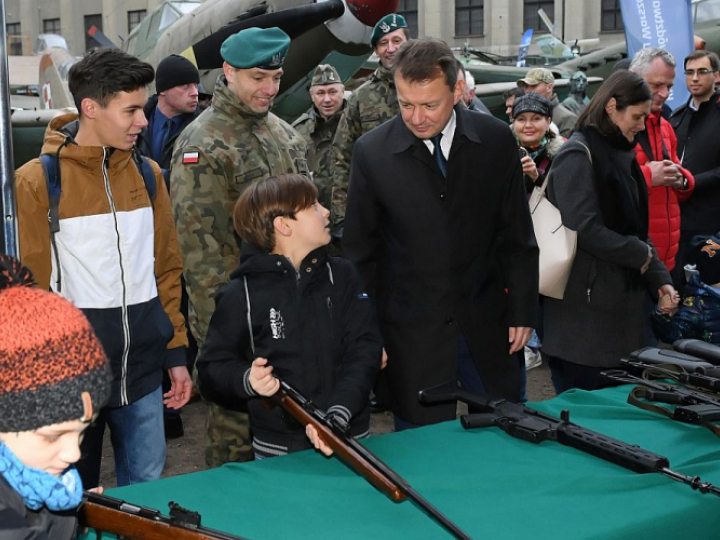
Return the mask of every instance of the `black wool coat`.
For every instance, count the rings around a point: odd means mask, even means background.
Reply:
[[[462,330],[490,395],[518,400],[519,364],[508,353],[508,326],[535,327],[538,296],[538,251],[531,223],[516,143],[507,124],[496,119],[456,106],[456,129],[448,161],[448,178],[444,179],[426,145],[409,131],[399,115],[359,139],[354,147],[343,246],[345,255],[355,263],[375,300],[389,362],[386,371],[393,411],[405,420],[417,424],[428,424],[455,418],[455,405],[420,406],[418,390],[457,379],[456,351],[459,334]]]

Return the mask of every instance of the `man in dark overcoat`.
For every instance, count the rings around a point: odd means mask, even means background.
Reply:
[[[418,404],[418,390],[457,379],[473,390],[518,401],[521,361],[516,352],[522,351],[536,322],[538,294],[538,251],[533,232],[516,144],[507,125],[491,116],[473,113],[458,105],[462,91],[453,54],[444,42],[428,38],[404,43],[393,66],[401,114],[360,138],[354,148],[344,241],[345,255],[356,264],[376,302],[388,356],[387,377],[396,426],[425,425],[455,418],[455,404],[427,406]]]

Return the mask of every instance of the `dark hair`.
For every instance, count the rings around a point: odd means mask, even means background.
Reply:
[[[525,89],[521,87],[516,86],[502,93],[502,98],[504,102],[509,98],[513,96],[517,98],[525,95]]]
[[[276,245],[274,223],[275,217],[286,217],[294,219],[296,213],[310,207],[317,201],[318,191],[313,182],[303,175],[295,174],[284,174],[266,178],[253,183],[243,191],[234,208],[233,219],[236,232],[242,239],[258,248],[271,252]]]
[[[720,71],[720,59],[717,54],[711,51],[699,50],[695,51],[686,57],[684,61],[684,69],[686,68],[689,61],[697,60],[703,58],[708,58],[713,71]]]
[[[576,123],[576,130],[585,127],[593,127],[603,136],[616,134],[618,130],[617,126],[612,122],[605,108],[610,99],[615,98],[617,110],[623,110],[630,106],[651,100],[652,92],[641,76],[629,71],[619,70],[614,73],[603,83],[581,114]]]
[[[426,37],[416,40],[408,41],[402,44],[395,56],[391,70],[394,77],[399,75],[410,83],[418,83],[433,80],[440,76],[444,76],[446,82],[450,89],[454,90],[458,76],[458,62],[447,44],[443,41],[433,38]]]
[[[73,96],[76,107],[81,115],[81,103],[85,98],[89,98],[97,102],[101,107],[105,107],[111,99],[121,92],[132,92],[151,84],[154,78],[154,71],[151,65],[117,49],[100,49],[92,51],[70,68],[68,75],[68,87]]]

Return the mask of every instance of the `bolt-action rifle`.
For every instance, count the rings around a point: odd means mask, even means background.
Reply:
[[[240,537],[202,526],[200,514],[183,508],[174,502],[169,502],[169,517],[154,509],[136,505],[122,500],[86,491],[83,496],[83,501],[78,510],[78,519],[80,526],[95,529],[98,533],[105,532],[122,537],[149,540],[158,540],[171,538],[175,540],[247,540]]]
[[[629,355],[631,359],[650,364],[672,364],[680,366],[688,373],[700,373],[720,379],[720,367],[709,362],[702,360],[698,357],[673,350],[667,349],[660,349],[651,347],[647,347],[633,352]]]
[[[329,415],[285,382],[280,379],[280,389],[270,398],[280,405],[303,426],[312,425],[317,431],[319,436],[344,463],[395,502],[400,502],[409,498],[422,510],[446,529],[456,538],[466,540],[471,538],[417,492],[397,473],[347,433],[347,427],[333,415]]]
[[[419,396],[420,402],[428,404],[452,401],[461,401],[487,412],[461,416],[461,423],[465,429],[496,426],[510,435],[519,439],[537,444],[546,440],[550,440],[579,450],[638,473],[659,473],[703,493],[710,493],[720,496],[720,488],[697,477],[688,476],[671,470],[668,458],[662,456],[591,430],[570,422],[569,410],[562,411],[560,419],[545,414],[520,404],[513,403],[506,400],[491,400],[485,396],[476,395],[453,384],[444,384],[420,392]]]
[[[631,373],[642,375],[644,379],[671,379],[683,384],[717,394],[720,394],[720,378],[706,375],[702,369],[695,371],[688,372],[682,365],[672,363],[662,364],[655,364],[629,359],[620,359],[621,367]]]

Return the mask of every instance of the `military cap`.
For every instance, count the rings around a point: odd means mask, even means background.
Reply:
[[[543,82],[549,84],[554,83],[555,79],[551,71],[545,68],[533,68],[528,71],[525,77],[517,81],[517,85],[520,87],[531,86],[535,86]]]
[[[243,30],[227,38],[221,46],[221,55],[225,61],[233,67],[239,69],[259,68],[264,69],[278,69],[282,66],[289,49],[291,40],[287,34],[277,27],[267,29],[251,28]]]
[[[342,80],[334,67],[329,64],[320,64],[314,72],[310,86],[326,85],[338,83],[342,83]]]
[[[402,28],[408,28],[407,22],[402,15],[393,13],[387,15],[378,21],[373,30],[371,37],[371,46],[374,48],[377,42],[382,37],[387,34]]]

